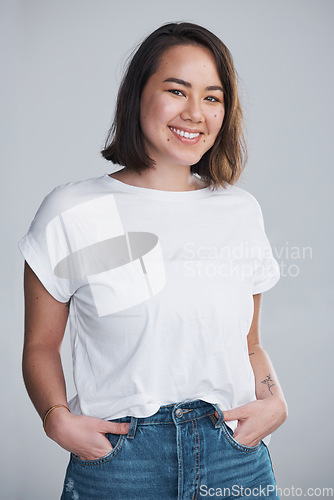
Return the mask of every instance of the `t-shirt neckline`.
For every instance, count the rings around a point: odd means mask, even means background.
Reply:
[[[202,198],[212,195],[214,192],[210,186],[196,190],[188,191],[168,191],[149,188],[132,185],[123,182],[117,179],[110,177],[108,173],[103,174],[103,180],[113,186],[119,191],[135,194],[143,197],[144,198],[150,198],[170,200],[175,200],[184,201]]]

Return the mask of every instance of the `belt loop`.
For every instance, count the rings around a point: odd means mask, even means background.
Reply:
[[[215,425],[215,428],[219,428],[222,427],[224,420],[224,416],[222,411],[218,405],[219,404],[212,404],[218,413],[219,417]]]
[[[127,436],[128,439],[133,439],[135,435],[137,426],[138,418],[131,416],[130,425],[129,430]]]

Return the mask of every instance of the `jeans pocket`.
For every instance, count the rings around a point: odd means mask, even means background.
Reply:
[[[233,430],[224,422],[223,421],[221,428],[223,434],[227,441],[233,446],[239,450],[245,452],[255,452],[259,450],[263,445],[263,443],[261,440],[257,445],[253,446],[247,446],[240,443],[233,437]]]
[[[91,460],[83,460],[77,457],[75,454],[71,453],[71,460],[81,465],[88,466],[101,465],[109,461],[114,458],[121,449],[126,439],[126,435],[121,435],[109,433],[106,436],[110,442],[113,447],[113,449],[104,456],[97,459]]]

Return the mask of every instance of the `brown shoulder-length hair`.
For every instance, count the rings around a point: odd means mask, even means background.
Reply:
[[[207,184],[215,188],[235,183],[241,174],[247,159],[247,151],[243,133],[243,117],[238,95],[237,82],[237,76],[230,51],[220,39],[204,27],[192,23],[182,22],[163,25],[152,33],[144,40],[135,53],[130,62],[119,89],[114,120],[106,138],[105,146],[101,153],[104,158],[117,164],[122,165],[139,173],[155,164],[149,156],[145,148],[140,122],[140,103],[142,92],[149,78],[157,71],[162,54],[169,48],[180,45],[202,45],[211,51],[215,59],[219,76],[223,86],[225,114],[222,126],[213,145],[202,157],[197,163],[191,166],[191,172],[199,175]]]

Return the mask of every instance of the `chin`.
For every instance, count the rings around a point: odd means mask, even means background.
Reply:
[[[181,164],[179,165],[189,166],[194,165],[199,162],[202,157],[201,155],[187,155],[187,157],[177,159],[177,163]]]

